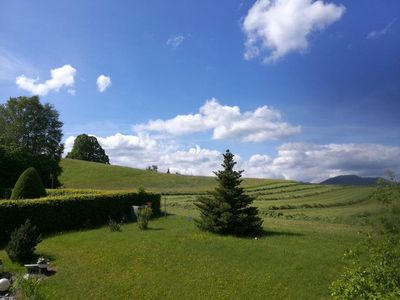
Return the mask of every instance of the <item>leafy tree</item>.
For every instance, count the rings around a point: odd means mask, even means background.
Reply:
[[[104,150],[98,142],[96,137],[92,136],[88,136],[87,134],[78,135],[74,142],[73,150],[67,154],[66,158],[77,159],[82,160],[102,163],[109,164],[109,158],[106,154]]]
[[[38,198],[46,196],[46,191],[43,184],[41,179],[35,168],[31,167],[21,174],[12,192],[11,197],[12,200],[21,199],[31,199]]]
[[[57,176],[57,172],[61,170],[58,160],[50,159],[44,155],[36,155],[28,150],[14,145],[0,145],[0,188],[9,188],[13,187],[21,174],[28,168],[32,166],[37,170],[43,182],[47,187],[58,186],[59,182]],[[52,175],[54,181],[52,183]]]
[[[262,221],[258,214],[257,208],[249,206],[253,203],[253,198],[248,195],[244,194],[243,190],[240,186],[242,181],[241,176],[244,171],[235,171],[234,167],[236,163],[234,160],[234,156],[228,149],[223,156],[224,160],[222,165],[223,169],[215,173],[217,177],[218,185],[209,197],[201,197],[195,205],[200,209],[200,219],[196,220],[198,227],[204,230],[222,234],[231,234],[239,236],[259,234],[262,230]]]
[[[366,239],[354,250],[347,251],[345,256],[348,258],[349,264],[340,278],[332,283],[330,288],[333,299],[400,299],[400,185],[392,174],[390,174],[390,181],[385,181],[381,180],[378,184],[377,188],[372,197],[382,202],[385,206],[385,210],[376,223],[373,223],[373,231],[367,233]]]
[[[32,97],[24,97],[10,98],[6,104],[0,106],[0,140],[2,144],[15,144],[30,151],[35,154],[44,155],[55,158],[60,158],[63,151],[63,146],[60,142],[62,137],[62,133],[61,129],[63,124],[59,120],[59,113],[49,104],[42,105],[36,95]]]
[[[61,129],[63,124],[59,120],[59,114],[52,105],[48,104],[42,105],[36,95],[32,97],[23,97],[11,98],[4,104],[0,105],[0,144],[2,149],[0,149],[0,165],[7,165],[7,167],[0,168],[0,179],[5,176],[8,186],[13,186],[19,175],[23,170],[30,166],[35,166],[38,170],[46,186],[51,186],[53,176],[54,185],[59,185],[58,178],[62,171],[59,164],[63,150],[63,144],[61,144],[62,133]],[[14,174],[9,175],[14,171],[18,176]]]

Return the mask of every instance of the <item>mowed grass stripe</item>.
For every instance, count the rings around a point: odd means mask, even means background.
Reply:
[[[371,188],[348,188],[341,190],[336,190],[325,193],[321,195],[309,196],[311,197],[293,199],[292,201],[287,200],[263,201],[254,201],[255,205],[260,208],[269,209],[277,207],[286,207],[283,209],[291,209],[298,208],[302,206],[309,206],[308,208],[326,207],[343,206],[350,205],[368,200],[372,190]]]
[[[297,184],[299,185],[294,185],[283,188],[276,189],[272,190],[266,190],[254,192],[249,192],[246,190],[250,195],[271,195],[280,194],[287,193],[285,194],[292,193],[293,193],[305,191],[311,191],[326,190],[328,189],[331,190],[344,188],[339,186],[319,185],[305,185]]]

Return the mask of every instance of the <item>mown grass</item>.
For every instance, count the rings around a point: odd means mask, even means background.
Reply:
[[[356,228],[342,225],[333,225],[316,228],[304,222],[269,219],[265,223],[266,235],[257,240],[231,237],[223,237],[199,231],[192,222],[183,217],[169,217],[151,221],[149,231],[140,231],[135,224],[124,225],[122,232],[110,232],[107,227],[93,230],[65,234],[47,238],[38,246],[37,253],[52,257],[52,264],[57,270],[57,274],[43,281],[41,289],[50,299],[179,299],[183,298],[198,299],[328,299],[329,295],[327,287],[332,280],[336,278],[341,270],[340,259],[344,250],[354,244]],[[13,270],[21,270],[15,265],[11,265]],[[8,268],[11,263],[6,259],[5,263]],[[5,257],[4,252],[0,250],[0,256]]]
[[[198,197],[215,186],[215,178],[160,174],[141,170],[69,160],[63,160],[64,174],[62,179],[68,188],[104,189],[113,190],[135,189],[139,186],[169,194],[162,197],[161,208],[166,200],[169,216],[151,220],[149,231],[140,231],[135,223],[123,226],[123,232],[111,232],[107,227],[79,232],[74,232],[46,238],[38,247],[37,254],[50,257],[58,273],[42,282],[41,290],[51,299],[238,299],[329,299],[328,285],[344,270],[342,258],[345,249],[354,247],[360,238],[358,232],[368,230],[368,221],[380,212],[380,204],[369,198],[372,188],[331,186],[303,184],[291,181],[245,179],[245,191],[257,199],[253,202],[260,210],[266,234],[257,240],[215,235],[199,231],[191,220],[199,215],[194,203]],[[0,256],[11,271],[17,272],[23,269],[7,259],[4,251],[0,251]],[[72,192],[87,193],[91,191],[58,190],[49,192],[55,194]]]
[[[215,187],[216,182],[214,177],[198,176],[188,176],[172,174],[166,174],[126,167],[108,165],[84,161],[68,159],[63,159],[61,162],[63,172],[60,179],[65,188],[80,189],[122,190],[135,190],[141,187],[151,191],[160,192],[170,192],[182,193],[187,192],[192,193],[209,191]],[[283,180],[275,180],[263,179],[245,178],[243,184],[246,187],[256,187],[271,183],[286,182]]]

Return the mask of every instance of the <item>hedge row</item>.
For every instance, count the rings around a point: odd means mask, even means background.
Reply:
[[[106,193],[82,194],[71,194],[63,196],[24,200],[8,200],[0,201],[0,240],[6,240],[14,229],[18,227],[28,219],[36,226],[39,232],[43,234],[48,233],[65,231],[82,228],[89,226],[94,226],[106,224],[110,218],[117,220],[125,219],[131,220],[132,214],[131,207],[134,205],[142,205],[148,202],[152,202],[152,207],[154,214],[160,214],[160,195],[149,193],[138,193],[126,192],[116,193],[104,192]]]

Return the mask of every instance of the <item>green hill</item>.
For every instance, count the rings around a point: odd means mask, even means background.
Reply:
[[[88,189],[119,190],[133,190],[143,186],[148,191],[165,192],[176,192],[183,193],[208,191],[213,189],[216,183],[214,177],[198,176],[191,176],[159,173],[145,170],[126,167],[110,165],[70,159],[63,159],[61,163],[63,170],[60,179],[65,188]],[[290,182],[282,180],[259,179],[245,178],[243,184],[244,187],[256,187],[271,183]]]
[[[321,184],[340,185],[365,186],[376,186],[378,180],[383,178],[375,177],[362,177],[355,175],[341,175],[339,176],[333,177],[321,182]]]

